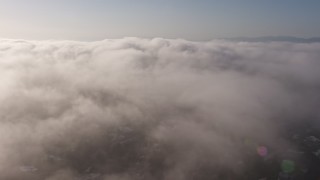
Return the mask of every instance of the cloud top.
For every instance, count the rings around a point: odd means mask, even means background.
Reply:
[[[260,42],[236,42],[220,41],[194,42],[182,40],[125,38],[92,42],[4,40],[0,40],[0,117],[0,179],[51,180],[87,179],[118,180],[146,179],[150,180],[227,179],[234,177],[244,178],[257,159],[256,146],[264,154],[273,154],[293,146],[284,135],[290,125],[319,120],[320,86],[320,43]]]

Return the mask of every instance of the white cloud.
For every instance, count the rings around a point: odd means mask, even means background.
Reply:
[[[318,119],[320,72],[320,43],[305,44],[282,42],[258,43],[229,42],[225,41],[193,42],[181,40],[125,38],[121,39],[92,42],[0,40],[0,117],[0,179],[55,180],[78,178],[87,179],[94,178],[118,180],[135,179],[163,179],[167,180],[192,179],[207,179],[214,176],[219,177],[227,170],[229,175],[240,175],[247,167],[240,163],[252,158],[251,149],[243,143],[245,139],[267,146],[275,151],[291,144],[282,137],[283,125]],[[20,171],[21,167],[28,167],[38,170],[32,173]]]

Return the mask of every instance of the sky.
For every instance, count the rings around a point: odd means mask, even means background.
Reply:
[[[244,37],[271,36],[281,36],[314,37],[320,36],[320,1],[315,0],[235,0],[132,0],[28,0],[0,0],[0,38],[45,39],[63,39],[91,41],[111,38],[134,37],[140,37],[151,38],[155,37],[174,38],[181,38],[191,40],[209,40],[215,38]]]

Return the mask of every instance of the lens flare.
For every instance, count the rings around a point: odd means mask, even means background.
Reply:
[[[257,146],[257,151],[258,155],[262,156],[263,157],[267,156],[268,155],[268,151],[267,147],[263,146],[259,146],[258,148]]]
[[[292,173],[295,169],[295,163],[293,161],[289,160],[283,160],[281,166],[282,171],[286,173]]]
[[[254,140],[247,138],[244,139],[244,144],[249,147],[254,148],[258,146],[258,145]]]

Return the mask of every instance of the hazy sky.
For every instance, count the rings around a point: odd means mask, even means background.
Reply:
[[[205,40],[222,37],[257,36],[292,36],[307,37],[320,36],[320,0],[314,0],[202,0],[84,0],[0,0],[0,38],[48,39],[98,40],[108,38],[120,38],[126,36],[151,37],[182,38],[193,40]]]

